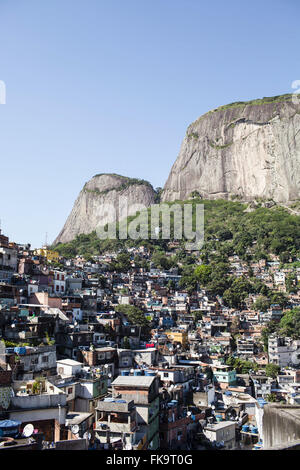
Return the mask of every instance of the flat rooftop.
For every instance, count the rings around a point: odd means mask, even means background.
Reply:
[[[208,430],[217,431],[227,427],[234,425],[235,427],[236,423],[235,421],[222,421],[217,423],[208,424],[203,428],[206,430]]]
[[[90,417],[93,416],[93,413],[89,413],[83,412],[73,411],[75,412],[69,412],[66,416],[66,426],[75,425],[77,424],[78,425]]]
[[[82,363],[71,359],[64,359],[60,360],[57,360],[57,363],[60,364],[72,366],[81,365],[79,366],[83,365]]]
[[[150,387],[152,383],[155,379],[157,377],[153,376],[119,376],[112,382],[112,386],[130,386],[130,387],[134,386],[138,388],[141,387]]]

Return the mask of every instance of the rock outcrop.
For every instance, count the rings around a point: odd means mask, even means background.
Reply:
[[[300,195],[300,104],[295,102],[295,95],[280,96],[247,102],[239,102],[226,105],[209,112],[202,116],[188,127],[179,155],[172,168],[162,194],[162,201],[186,200],[192,194],[211,199],[216,198],[250,200],[257,198],[272,199],[277,202],[284,202],[299,199]]]
[[[100,174],[95,176],[83,187],[63,228],[53,243],[64,243],[72,240],[79,234],[88,234],[97,229],[97,227],[113,221],[114,215],[118,221],[130,215],[135,214],[138,205],[142,205],[148,207],[155,202],[156,193],[150,183],[146,181],[135,179],[113,174]]]

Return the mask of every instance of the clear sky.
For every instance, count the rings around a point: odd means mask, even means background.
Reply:
[[[0,214],[3,232],[16,242],[28,242],[37,247],[43,244],[48,232],[48,242],[52,242],[62,227],[82,186],[96,173],[109,172],[146,179],[156,187],[163,185],[176,158],[187,126],[203,113],[222,104],[292,92],[291,83],[300,78],[299,28],[300,0],[210,0],[0,0],[0,79],[6,83],[6,104],[0,104],[0,153],[1,157]]]

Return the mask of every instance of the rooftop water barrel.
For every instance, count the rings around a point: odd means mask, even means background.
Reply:
[[[247,432],[249,432],[250,427],[248,426],[250,425],[243,425],[242,427],[242,431]]]
[[[134,376],[139,376],[143,375],[143,371],[141,370],[135,370],[134,372]]]
[[[129,370],[125,370],[121,371],[121,376],[129,376],[130,372]]]
[[[26,347],[15,347],[14,350],[15,353],[19,355],[26,355]]]
[[[146,369],[145,374],[147,376],[156,376],[156,373],[153,371],[147,371]]]
[[[14,437],[18,435],[19,433],[19,428],[22,422],[10,420],[3,420],[1,421],[0,422],[0,436],[3,437],[10,437],[8,436]]]

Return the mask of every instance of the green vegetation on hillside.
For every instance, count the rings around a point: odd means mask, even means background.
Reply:
[[[268,340],[269,336],[274,334],[279,336],[286,337],[290,337],[294,339],[300,339],[300,307],[295,308],[286,311],[279,322],[274,321],[270,321],[262,331],[262,341],[266,352],[268,349]]]
[[[195,228],[195,205],[199,203],[204,204],[204,236],[205,242],[200,255],[205,264],[214,261],[226,261],[230,255],[237,254],[245,261],[267,259],[271,253],[279,256],[283,263],[288,258],[295,262],[300,255],[300,217],[289,213],[284,208],[277,206],[271,208],[259,207],[250,212],[245,212],[247,205],[236,201],[216,200],[202,200],[198,198],[186,201],[178,201],[166,204],[171,207],[174,203],[182,207],[185,204],[192,204],[194,210],[193,223]],[[63,257],[73,257],[77,255],[92,256],[111,251],[119,250],[126,247],[144,245],[149,247],[153,251],[156,246],[165,250],[169,240],[151,239],[150,222],[151,209],[148,208],[148,233],[149,239],[141,237],[137,240],[122,240],[114,239],[100,240],[95,231],[88,235],[81,234],[69,243],[59,243],[54,247]],[[174,214],[170,212],[170,240],[174,239]],[[132,222],[137,224],[141,220],[138,215],[129,217],[125,223],[129,226]],[[184,251],[185,239],[180,240],[181,247]]]
[[[96,188],[97,189],[88,189],[85,184],[83,191],[93,193],[98,195],[102,195],[106,194],[111,191],[114,190],[119,192],[124,190],[133,185],[143,185],[147,186],[154,191],[154,190],[150,182],[147,181],[142,179],[134,178],[127,177],[115,174],[108,174],[102,173],[94,176],[95,179],[95,177],[104,176],[114,176],[122,179],[122,181],[119,186],[113,188],[102,190],[102,191]]]

